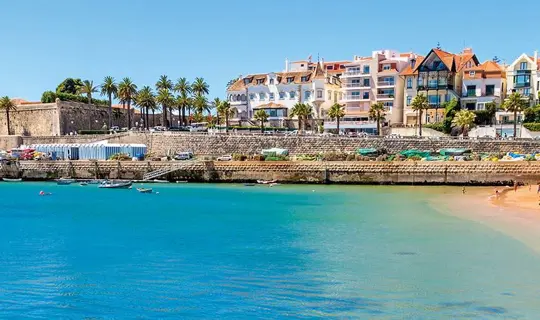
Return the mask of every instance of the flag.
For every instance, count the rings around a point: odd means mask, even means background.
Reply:
[[[308,57],[308,61],[311,61],[312,59],[312,57],[311,53]]]

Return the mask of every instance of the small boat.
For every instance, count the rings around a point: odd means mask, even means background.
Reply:
[[[270,184],[275,183],[278,181],[274,180],[257,180],[257,183],[260,184]]]
[[[244,186],[251,187],[251,186],[255,186],[257,184],[253,183],[245,183]]]
[[[82,186],[86,186],[89,184],[86,182],[82,182],[78,185]]]
[[[188,181],[186,180],[182,180],[180,181],[176,181],[176,183],[188,183]]]
[[[280,185],[279,183],[271,183],[270,182],[269,187],[272,187]]]
[[[22,178],[15,178],[17,179],[9,178],[3,178],[1,179],[5,182],[21,182],[22,180]]]
[[[153,192],[154,191],[150,188],[137,188],[137,191],[140,193],[146,193],[148,194]]]
[[[169,181],[167,180],[161,180],[155,179],[150,182],[157,183],[169,183]]]
[[[114,189],[130,189],[132,185],[132,183],[131,181],[125,182],[117,182],[105,181],[99,185],[99,188]]]
[[[61,178],[56,180],[58,186],[59,185],[69,185],[75,182],[75,181],[76,180],[72,179]]]

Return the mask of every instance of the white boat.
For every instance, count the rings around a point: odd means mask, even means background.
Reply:
[[[150,188],[137,188],[137,191],[140,193],[151,193],[154,191]]]
[[[260,184],[272,184],[278,182],[275,180],[257,180],[257,183]]]
[[[21,182],[22,180],[22,178],[13,179],[11,178],[3,178],[1,179],[5,182]]]
[[[99,188],[114,189],[127,189],[131,188],[132,184],[132,182],[131,181],[113,182],[109,181],[105,181],[99,185]]]
[[[74,179],[61,178],[56,180],[58,186],[59,185],[69,185],[77,181]]]

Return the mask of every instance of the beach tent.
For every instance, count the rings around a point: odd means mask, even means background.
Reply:
[[[361,149],[357,149],[357,154],[364,156],[377,156],[379,153],[377,149],[373,148],[359,148]]]
[[[430,152],[428,151],[422,151],[414,149],[408,149],[410,150],[405,150],[399,153],[402,155],[406,157],[406,158],[410,158],[416,156],[417,156],[421,158],[426,158],[430,156]]]

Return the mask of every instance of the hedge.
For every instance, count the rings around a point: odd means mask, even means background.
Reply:
[[[73,101],[87,104],[88,100],[86,96],[82,96],[65,93],[56,93],[51,91],[47,91],[42,94],[41,101],[43,103],[52,103],[56,101],[56,97],[62,101]],[[96,99],[92,98],[92,104],[102,106],[108,106],[109,102],[105,100]]]
[[[86,135],[103,134],[108,134],[109,132],[109,130],[80,130],[79,129],[78,134],[82,135]]]
[[[527,129],[531,131],[540,131],[540,123],[536,122],[531,122],[533,123],[523,123],[523,126]]]
[[[437,122],[439,123],[426,124],[422,127],[432,129],[441,132],[445,132],[445,124],[442,122]]]

